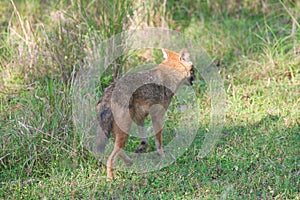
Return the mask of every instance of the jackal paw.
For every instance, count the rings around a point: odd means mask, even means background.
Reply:
[[[112,181],[114,179],[114,175],[113,170],[111,167],[107,167],[107,179],[105,180],[110,181]]]
[[[145,142],[141,142],[140,146],[135,150],[135,153],[141,153],[145,152],[148,146],[149,145]]]
[[[161,158],[165,158],[166,157],[164,151],[162,149],[158,149],[157,151],[159,155]]]
[[[124,163],[127,165],[131,165],[135,162],[131,159],[129,158],[125,160],[124,159]]]

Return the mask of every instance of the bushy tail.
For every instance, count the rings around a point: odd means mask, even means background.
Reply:
[[[97,151],[101,153],[102,152],[104,152],[108,139],[110,136],[110,132],[111,132],[114,119],[113,116],[110,103],[111,103],[111,98],[113,90],[115,86],[114,82],[107,88],[105,90],[102,96],[97,105],[98,115],[98,119],[97,138]]]

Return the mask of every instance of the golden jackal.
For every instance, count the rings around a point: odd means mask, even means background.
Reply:
[[[141,152],[145,150],[148,144],[147,138],[143,128],[145,118],[150,114],[155,135],[156,148],[159,155],[165,157],[162,147],[162,120],[174,94],[182,83],[185,82],[191,85],[195,77],[192,63],[189,60],[189,54],[184,48],[179,54],[163,49],[162,51],[165,59],[157,67],[134,74],[126,75],[110,85],[104,92],[97,105],[99,126],[97,130],[99,134],[105,135],[105,140],[102,139],[98,141],[98,150],[103,151],[106,141],[112,131],[115,142],[114,148],[107,161],[107,179],[113,179],[113,173],[114,161],[118,155],[129,165],[133,161],[127,156],[123,150],[131,128],[132,122],[134,122],[138,125],[138,129],[142,137],[141,143],[136,152]]]

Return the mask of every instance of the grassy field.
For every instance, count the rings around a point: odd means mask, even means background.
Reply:
[[[0,199],[300,199],[300,31],[300,3],[296,1],[275,1],[271,0],[253,1],[211,1],[189,0],[184,2],[171,0],[158,3],[147,1],[142,5],[124,0],[118,0],[111,3],[100,1],[53,1],[45,2],[34,0],[20,1],[12,0],[0,2],[0,98]],[[72,104],[71,85],[84,61],[91,40],[95,38],[106,39],[129,28],[140,26],[151,26],[168,27],[181,32],[196,40],[206,50],[213,60],[223,81],[227,97],[226,101],[228,106],[222,134],[212,152],[203,158],[199,157],[199,152],[210,123],[211,97],[200,79],[193,85],[201,111],[199,118],[199,128],[192,144],[173,164],[160,170],[142,174],[116,171],[117,179],[112,182],[106,182],[106,167],[86,150],[75,131],[72,115]],[[121,71],[134,62],[138,63],[147,62],[140,57],[137,52],[136,60],[119,59],[113,66],[122,65]],[[111,81],[113,70],[109,70],[101,80],[103,87]],[[175,121],[169,121],[166,129],[176,126]],[[129,150],[137,143],[129,142]],[[165,143],[171,137],[166,132]],[[154,52],[154,58],[162,56]],[[104,88],[100,88],[99,96]]]

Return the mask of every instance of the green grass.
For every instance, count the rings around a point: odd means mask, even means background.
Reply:
[[[123,8],[130,5],[120,0],[120,4],[104,5],[99,1],[90,4],[85,1],[60,1],[48,4],[37,1],[29,1],[25,4],[20,1],[13,1],[17,9],[15,13],[12,2],[6,1],[0,2],[0,24],[1,28],[0,41],[0,199],[193,199],[300,199],[300,191],[300,41],[299,27],[300,19],[300,5],[294,1],[286,1],[282,3],[275,1],[230,1],[201,1],[167,1],[165,18],[171,28],[177,28],[197,41],[196,45],[200,45],[205,48],[214,61],[223,80],[227,96],[226,102],[228,106],[222,134],[212,152],[204,158],[199,157],[200,150],[209,127],[211,100],[203,80],[199,79],[193,87],[197,95],[200,111],[198,119],[199,127],[196,137],[188,150],[171,165],[160,170],[142,174],[132,173],[116,170],[116,181],[106,182],[106,167],[86,150],[75,132],[72,116],[72,95],[70,87],[85,57],[85,52],[91,49],[90,42],[95,36],[105,39],[127,28],[130,20],[125,17],[134,15],[135,11],[128,9],[128,14]],[[178,118],[170,115],[166,124],[165,145],[173,136],[172,130],[177,128]],[[145,64],[145,60],[138,57],[144,50],[138,50],[129,62],[122,58],[112,67],[122,63],[127,70],[131,64]],[[164,8],[150,9],[155,4],[146,4],[149,14],[155,9],[154,18],[148,17],[149,24],[159,24],[156,16],[162,17]],[[130,138],[127,149],[133,150],[139,142],[136,138]],[[103,86],[113,79],[110,70],[105,77],[100,78]],[[154,51],[154,60],[159,60],[160,54]],[[155,150],[152,138],[150,150]],[[41,8],[46,12],[39,12],[37,8]],[[103,88],[99,86],[99,95]],[[124,27],[118,26],[122,22]]]

